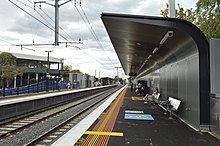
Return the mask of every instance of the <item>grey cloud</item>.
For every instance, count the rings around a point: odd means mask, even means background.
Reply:
[[[141,14],[154,14],[160,12],[160,5],[156,5],[157,1],[154,1],[153,6],[140,6],[141,2],[146,2],[146,0],[139,0],[137,1],[131,0],[82,0],[82,12],[81,7],[77,6],[77,10],[71,2],[64,5],[60,7],[59,12],[59,20],[60,25],[65,31],[64,33],[60,28],[59,33],[64,36],[70,41],[77,41],[80,37],[84,43],[83,45],[75,45],[81,47],[82,47],[83,51],[87,52],[88,54],[97,53],[99,52],[105,55],[98,56],[96,57],[98,61],[102,62],[105,66],[112,67],[112,63],[116,66],[120,66],[120,64],[107,33],[100,17],[101,12],[120,13],[132,13],[137,10],[139,10]],[[50,40],[54,38],[54,32],[38,22],[14,6],[9,3],[9,2],[5,0],[0,2],[1,7],[0,12],[0,17],[1,21],[5,19],[6,23],[0,23],[0,27],[4,28],[10,31],[16,32],[23,35],[28,34],[32,34],[37,35],[40,37],[45,38],[45,41]],[[91,60],[91,62],[97,62],[90,58],[85,54],[81,52],[73,51],[71,55],[71,53],[66,54],[67,58],[70,58],[71,62],[75,63],[78,62],[82,63]],[[94,37],[83,21],[80,14],[83,16],[86,22],[85,14],[89,20],[91,25],[103,47],[104,51],[100,47],[98,42],[94,38]],[[42,4],[42,10],[54,20],[54,7],[44,4]],[[20,4],[18,5],[22,6],[26,10],[38,18],[42,21],[46,23],[35,11]],[[53,23],[41,10],[37,9],[50,23]],[[6,39],[15,40],[17,39],[12,37]],[[22,1],[22,2],[30,4],[28,1]],[[60,36],[60,41],[65,39]],[[49,2],[54,3],[54,0]],[[111,60],[110,62],[108,56]],[[65,34],[65,32],[69,35]],[[35,1],[31,0],[33,2]]]
[[[0,39],[7,40],[5,41],[12,42],[17,42],[19,39],[17,37],[11,36],[1,35]]]

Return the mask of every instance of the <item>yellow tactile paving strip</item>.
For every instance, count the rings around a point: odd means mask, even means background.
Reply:
[[[132,96],[132,98],[131,96],[132,100],[144,100],[144,98],[142,97],[136,97]]]
[[[87,131],[83,134],[97,135],[101,135],[110,136],[123,136],[123,133],[121,132],[107,132],[93,131]]]
[[[112,136],[123,136],[123,133],[121,132],[112,132],[116,119],[122,103],[125,94],[127,90],[127,86],[115,100],[111,105],[110,107],[97,124],[93,129],[94,130],[85,132],[85,134],[89,134],[85,139],[81,145],[82,146],[106,146],[108,143],[109,137]]]

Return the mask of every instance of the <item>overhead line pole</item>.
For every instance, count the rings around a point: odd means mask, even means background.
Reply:
[[[117,73],[118,81],[119,81],[118,69],[123,67],[114,67],[117,69]]]
[[[168,12],[170,17],[173,18],[177,17],[176,16],[175,5],[175,0],[169,0],[168,3],[168,8],[169,6],[168,11],[170,12]]]
[[[34,2],[34,4],[38,3],[42,4],[40,3],[44,3],[55,7],[55,44],[54,42],[55,46],[58,46],[59,44],[59,10],[60,6],[61,6],[73,0],[68,0],[64,2],[61,4],[59,4],[59,0],[55,0],[55,5],[53,5],[49,3],[45,2],[47,1],[42,1]]]
[[[58,41],[59,43],[59,4],[58,0],[55,0],[55,46],[58,46],[59,45]]]

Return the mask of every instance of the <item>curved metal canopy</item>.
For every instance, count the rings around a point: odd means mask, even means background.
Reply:
[[[126,74],[135,75],[137,79],[150,73],[158,69],[171,63],[175,63],[192,55],[198,55],[199,73],[200,111],[200,117],[201,123],[208,123],[209,119],[209,106],[210,76],[209,45],[207,40],[203,33],[194,25],[186,21],[180,19],[174,18],[152,17],[146,16],[132,15],[118,14],[106,13],[102,13],[101,17],[111,40],[114,47],[124,70]],[[169,35],[167,34],[172,33]]]
[[[192,24],[186,21],[174,18],[153,17],[136,15],[119,14],[109,13],[102,13],[101,17],[120,61],[124,70],[127,75],[134,75],[138,78],[147,74],[159,68],[164,65],[181,58],[181,53],[185,52],[192,53],[192,51],[199,51],[200,53],[199,57],[207,59],[209,53],[207,48],[208,44],[206,39],[201,31],[196,27]],[[196,46],[198,49],[186,49],[184,42],[190,42],[192,46]],[[202,70],[207,69],[208,65],[201,68]],[[200,64],[201,63],[205,60],[201,60]]]

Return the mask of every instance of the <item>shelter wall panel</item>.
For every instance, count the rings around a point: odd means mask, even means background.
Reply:
[[[154,86],[159,88],[157,89],[160,89],[160,74],[158,69],[157,72],[156,70],[153,78],[154,78]]]
[[[220,97],[216,98],[211,98],[210,101],[210,109],[211,107],[210,114],[211,112],[210,117],[210,127],[211,131],[215,134],[220,135],[220,124],[218,119],[216,118],[220,116],[219,114],[220,112]]]
[[[187,79],[186,81],[187,75],[187,59],[186,59],[179,61],[177,65],[178,67],[178,96],[181,100],[182,101],[181,103],[181,107],[183,108],[179,108],[179,116],[184,119],[187,119],[188,115],[187,111],[186,113],[187,101],[188,103],[187,98]]]
[[[171,94],[172,91],[172,87],[171,76],[171,65],[168,65],[167,68],[166,72],[167,82],[167,96],[171,96],[172,92]]]
[[[171,69],[171,81],[172,87],[171,92],[172,90],[171,96],[174,97],[178,97],[178,82],[177,67],[179,65],[175,64],[172,64],[171,67],[172,71]]]
[[[167,67],[166,67],[159,69],[160,71],[160,88],[159,89],[161,93],[162,99],[166,100],[167,98]]]
[[[200,112],[199,89],[199,68],[198,55],[193,55],[193,56],[187,59],[187,68],[188,66],[187,73],[187,101],[188,99],[187,106],[187,110],[190,114],[189,113],[189,117],[187,121],[189,121],[191,125],[199,125],[199,118]]]
[[[161,94],[163,99],[167,99],[167,97],[171,96],[175,98],[177,98],[182,101],[178,111],[176,113],[180,118],[194,127],[198,129],[200,124],[200,114],[199,109],[200,111],[199,92],[199,61],[198,54],[191,54],[190,56],[186,56],[185,59],[179,60],[171,64],[169,64],[157,70],[150,74],[145,77],[149,80],[152,80],[156,77],[153,75],[159,72],[160,78],[160,88]]]
[[[168,94],[167,96],[168,92],[167,94],[167,86],[168,88],[167,83],[168,78],[167,80],[168,77],[167,74],[168,70],[167,72],[168,68],[166,67],[162,69],[164,72],[164,91],[165,91],[164,95],[167,99]]]
[[[219,58],[220,52],[220,39],[211,39],[210,42],[210,46],[211,44],[210,49],[211,47],[210,52],[210,60],[211,64],[210,67],[211,71],[210,69],[211,75],[210,73],[211,81],[211,93],[215,94],[216,93],[220,93],[220,77],[219,79],[220,70],[219,65],[220,67],[219,61],[220,63],[220,56]]]

